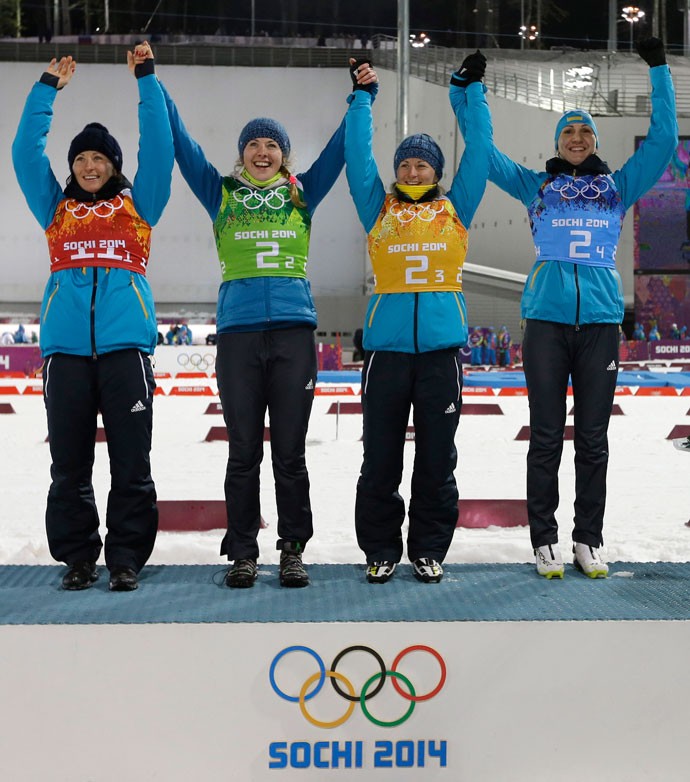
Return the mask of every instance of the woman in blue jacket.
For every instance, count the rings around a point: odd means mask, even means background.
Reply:
[[[376,279],[375,290],[366,314],[363,343],[365,350],[362,386],[364,457],[357,488],[355,522],[358,542],[366,557],[368,582],[384,583],[392,576],[403,552],[402,529],[406,507],[399,492],[410,407],[414,409],[415,457],[411,488],[407,550],[416,577],[426,583],[439,583],[443,574],[442,563],[451,542],[458,516],[458,494],[454,474],[458,456],[454,442],[462,401],[462,370],[458,353],[468,340],[467,314],[462,289],[462,269],[467,247],[467,229],[484,192],[492,146],[491,120],[481,81],[486,61],[479,52],[469,57],[451,82],[451,100],[466,100],[467,143],[462,159],[447,195],[439,185],[444,166],[443,152],[429,134],[417,134],[404,139],[394,154],[395,184],[387,194],[372,154],[373,131],[370,93],[357,88],[346,118],[345,153],[347,178],[358,215],[368,235],[369,251]]]
[[[555,134],[556,157],[547,161],[545,173],[529,170],[495,149],[489,179],[527,207],[538,258],[526,282],[521,305],[524,322],[523,359],[530,406],[530,443],[527,460],[527,501],[531,538],[538,573],[547,578],[563,578],[564,568],[558,545],[558,527],[555,514],[559,502],[558,477],[564,434],[568,380],[573,381],[576,490],[572,553],[576,568],[591,578],[606,577],[609,570],[601,555],[608,457],[607,432],[618,372],[619,331],[624,312],[622,283],[614,261],[625,212],[662,176],[678,143],[673,86],[662,43],[657,38],[639,42],[637,51],[650,67],[652,115],[647,139],[622,168],[612,173],[596,153],[600,142],[594,119],[584,110],[567,111],[558,121]]]
[[[260,526],[260,467],[263,455],[264,422],[267,409],[270,417],[270,443],[277,502],[281,584],[286,587],[307,587],[310,579],[302,561],[302,553],[313,532],[305,444],[317,373],[314,333],[317,321],[306,270],[312,218],[317,207],[334,184],[343,167],[344,122],[338,128],[318,158],[304,174],[293,175],[290,162],[291,143],[285,128],[276,120],[264,117],[251,120],[239,134],[237,166],[232,174],[224,177],[206,158],[200,146],[190,136],[169,93],[165,92],[177,163],[185,180],[206,210],[212,222],[222,277],[217,308],[217,381],[230,446],[225,481],[228,529],[220,549],[232,562],[224,579],[227,587],[251,588],[257,579],[258,537]],[[368,72],[362,79],[374,83],[376,75]]]
[[[46,514],[47,536],[52,557],[69,565],[61,583],[65,590],[88,589],[98,578],[96,563],[102,547],[92,479],[98,412],[102,414],[110,461],[111,483],[106,516],[105,561],[110,572],[109,589],[126,592],[138,588],[137,575],[152,553],[158,526],[156,494],[150,468],[154,380],[150,359],[157,342],[157,328],[152,295],[146,276],[152,226],[158,221],[169,197],[174,157],[172,139],[149,45],[144,43],[128,54],[128,67],[137,79],[139,94],[139,167],[132,185],[122,173],[122,152],[116,139],[100,123],[90,123],[72,140],[68,154],[70,174],[64,190],[53,173],[45,149],[57,92],[70,83],[77,65],[71,57],[53,59],[28,96],[12,149],[15,173],[29,206],[45,233],[49,244],[50,274],[41,309],[40,345],[44,359],[43,380],[52,466]]]

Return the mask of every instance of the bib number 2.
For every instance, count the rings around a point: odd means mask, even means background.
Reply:
[[[280,268],[280,263],[266,260],[267,258],[276,257],[280,255],[279,243],[275,242],[257,242],[256,245],[257,250],[256,257],[257,268],[262,270],[269,269],[276,269]],[[286,256],[284,264],[286,268],[294,268],[295,262],[293,256]],[[264,251],[260,251],[259,248],[269,248]]]
[[[569,257],[575,259],[580,259],[589,260],[592,256],[590,250],[592,242],[592,235],[591,231],[583,230],[571,230],[570,235],[573,240],[569,243]],[[595,249],[596,254],[603,258],[604,256],[604,246],[598,245]]]

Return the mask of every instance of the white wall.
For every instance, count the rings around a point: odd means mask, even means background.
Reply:
[[[191,133],[199,140],[209,160],[223,173],[232,171],[237,155],[237,139],[244,124],[254,116],[267,115],[279,119],[287,127],[293,146],[296,172],[308,169],[344,116],[351,81],[347,70],[180,67],[159,67],[158,72],[173,96]],[[42,72],[42,65],[3,63],[4,77],[0,82],[0,100],[4,108],[0,120],[0,164],[7,175],[0,185],[0,194],[5,207],[0,213],[0,240],[5,261],[0,287],[0,301],[39,301],[47,275],[46,240],[26,206],[12,172],[10,148],[27,91]],[[203,303],[215,302],[220,277],[210,220],[175,168],[172,196],[162,219],[154,231],[149,276],[158,303],[173,302]],[[135,174],[138,130],[136,85],[125,66],[86,65],[79,67],[72,82],[56,97],[54,121],[47,150],[59,181],[68,177],[66,155],[70,140],[88,121],[99,121],[106,125],[123,147],[125,174],[131,178]],[[361,294],[365,248],[363,234],[342,176],[316,213],[309,270],[315,292],[324,295]]]
[[[223,172],[231,171],[237,154],[236,141],[246,120],[263,114],[275,117],[286,125],[293,145],[297,172],[309,167],[341,119],[350,87],[348,69],[216,68],[210,67],[160,66],[159,75],[173,95],[190,130],[203,147],[209,160]],[[10,146],[26,93],[43,70],[40,64],[3,63],[4,77],[1,81],[0,164],[8,174],[0,183],[3,208],[0,212],[0,245],[4,262],[0,286],[0,302],[39,302],[47,273],[45,238],[28,211],[11,171]],[[362,295],[368,273],[365,239],[348,194],[343,174],[317,211],[313,231],[309,274],[320,312],[321,329],[353,329],[359,322],[366,302]],[[160,309],[169,303],[206,304],[216,301],[219,273],[209,218],[175,169],[171,201],[154,233],[149,277]],[[125,173],[131,177],[135,170],[137,135],[136,88],[125,64],[119,66],[81,65],[72,83],[58,96],[48,151],[59,180],[67,177],[66,151],[71,138],[90,120],[105,123],[123,146]],[[472,227],[468,261],[527,274],[535,258],[524,207],[490,184]],[[517,161],[539,170],[552,154],[556,114],[490,96],[496,144]],[[409,133],[425,131],[437,138],[447,158],[444,184],[448,185],[462,149],[445,88],[411,78]],[[393,180],[392,159],[395,146],[396,88],[394,72],[380,71],[381,89],[374,108],[375,154],[385,183]],[[601,154],[615,170],[632,154],[635,135],[645,135],[649,122],[644,118],[597,118],[602,143]],[[471,319],[475,322],[506,322],[514,333],[519,315],[516,294],[493,293],[465,276]],[[627,303],[633,303],[633,238],[631,214],[626,221],[618,257]],[[681,121],[681,132],[690,133],[690,120]]]
[[[15,782],[83,782],[230,780],[245,782],[331,780],[357,782],[444,781],[577,782],[588,779],[622,782],[684,782],[688,779],[687,729],[690,680],[686,673],[689,621],[471,622],[273,623],[0,626],[3,655],[0,678],[3,701],[0,720],[3,778]],[[388,665],[410,644],[430,644],[448,666],[445,684],[433,700],[419,702],[409,720],[396,727],[379,727],[366,720],[358,703],[344,725],[330,729],[309,724],[297,704],[277,697],[268,680],[274,657],[291,644],[307,645],[327,663],[350,643],[371,645]],[[275,672],[276,684],[293,698],[319,667],[307,653],[285,656]],[[409,654],[400,666],[420,693],[428,694],[439,682],[439,666],[428,653]],[[329,723],[346,715],[346,704],[327,686],[303,708],[317,719]],[[394,720],[404,714],[408,704],[388,685],[369,707],[378,720]],[[373,671],[369,655],[350,656],[338,666],[359,688]],[[349,743],[361,745],[361,764],[348,766],[334,744],[343,754]],[[294,748],[299,766],[270,767]],[[103,603],[131,601],[132,612],[138,595],[103,595]],[[458,600],[474,600],[471,584],[458,588]],[[445,745],[445,767],[430,750]],[[375,765],[376,752],[389,766]],[[289,749],[271,753],[276,742]],[[235,597],[228,595],[228,615]]]

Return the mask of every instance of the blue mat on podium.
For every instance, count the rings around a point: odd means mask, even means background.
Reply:
[[[107,587],[107,571],[102,567],[100,580],[89,590],[68,593],[60,589],[63,566],[0,566],[0,625],[195,623],[478,621],[555,621],[690,620],[690,563],[656,563],[612,562],[609,579],[589,580],[567,564],[565,579],[548,581],[536,576],[533,564],[447,564],[441,584],[422,584],[414,579],[410,564],[402,564],[391,581],[383,585],[366,584],[363,565],[309,565],[312,585],[303,589],[280,588],[276,566],[259,566],[259,580],[252,589],[232,590],[223,585],[225,567],[208,565],[148,566],[141,573],[139,590],[129,593],[109,593]]]

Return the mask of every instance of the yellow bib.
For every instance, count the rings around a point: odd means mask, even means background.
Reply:
[[[388,194],[385,199],[384,208],[368,238],[368,246],[375,277],[375,293],[397,293],[443,291],[462,291],[462,269],[467,250],[467,231],[458,217],[450,201],[445,197],[428,202],[409,203],[399,201],[394,195]]]

